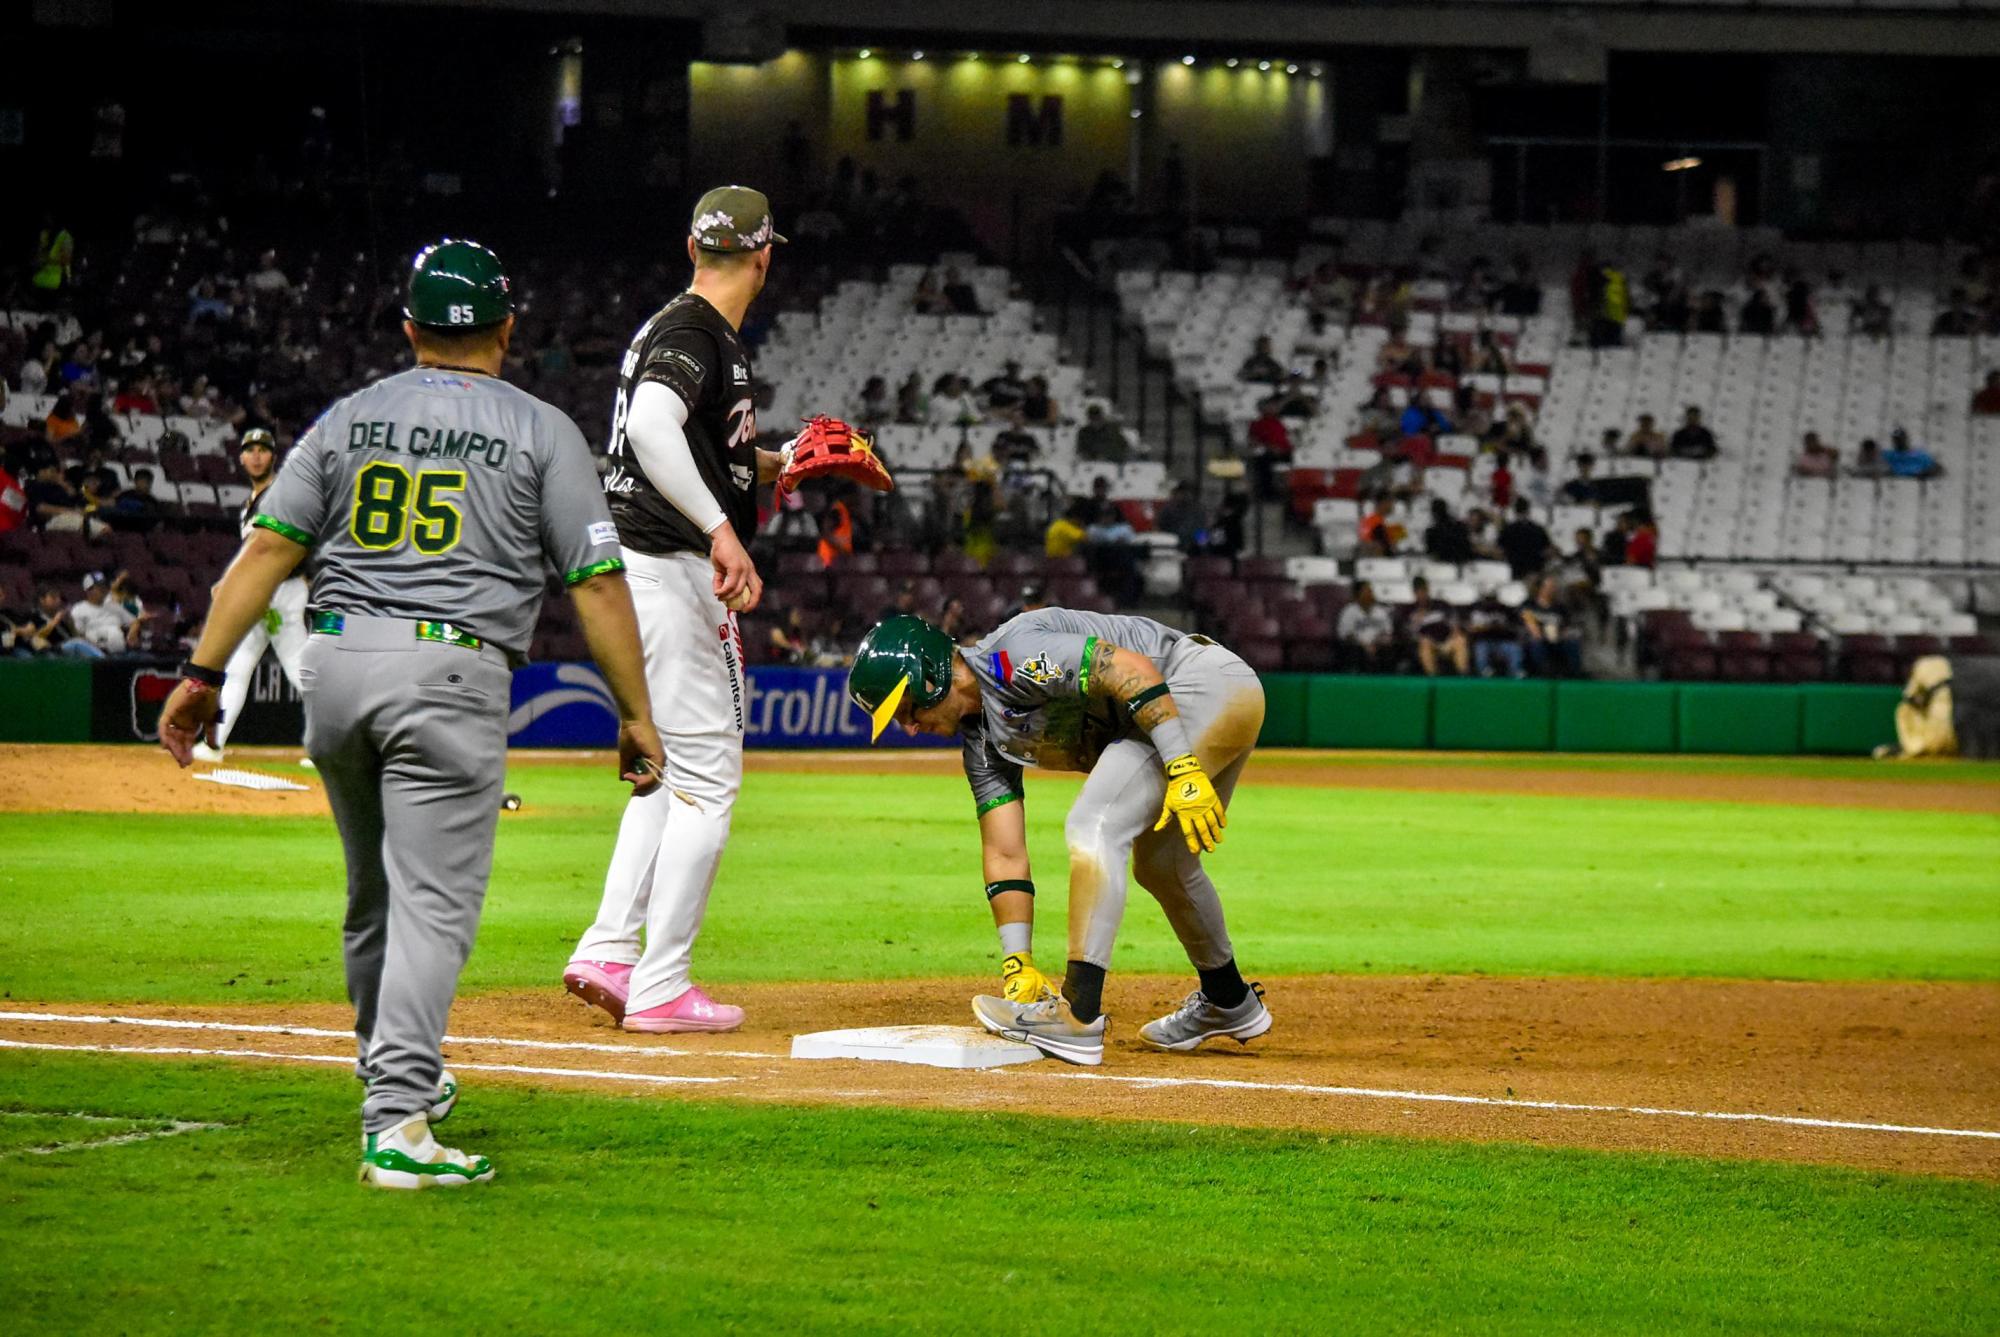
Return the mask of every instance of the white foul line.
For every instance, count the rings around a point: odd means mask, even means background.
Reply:
[[[350,1067],[354,1060],[348,1056],[300,1054],[242,1049],[61,1044],[0,1039],[0,1049],[142,1055],[204,1056],[345,1065]],[[515,1065],[453,1062],[453,1072],[474,1071],[618,1081],[657,1085],[709,1085],[734,1083],[740,1079],[724,1076],[696,1076],[649,1074]]]
[[[353,1040],[353,1031],[298,1026],[107,1015],[40,1012],[0,1011],[0,1021],[55,1022],[96,1025],[126,1025],[159,1029],[233,1032]],[[714,1057],[736,1059],[775,1059],[783,1056],[755,1051],[689,1050],[651,1044],[610,1044],[591,1042],[561,1042],[499,1037],[445,1035],[445,1044],[486,1045],[568,1052],[591,1052],[640,1057]]]
[[[22,1148],[14,1152],[0,1152],[0,1160],[12,1155],[52,1155],[73,1151],[111,1147],[167,1138],[190,1132],[220,1130],[228,1125],[219,1123],[177,1120],[168,1120],[168,1127],[142,1130],[94,1139]],[[80,1118],[103,1122],[125,1122],[129,1120],[107,1116],[67,1115],[51,1112],[48,1117]],[[23,1111],[14,1113],[18,1115],[36,1114],[41,1112]],[[144,1122],[149,1120],[130,1120]]]
[[[980,1071],[996,1076],[1113,1082],[1138,1088],[1204,1088],[1563,1112],[1763,1123],[1792,1127],[2000,1141],[2000,1131],[1739,1112],[1534,1100],[1392,1089],[1187,1077],[1131,1076],[1076,1070],[1035,1072],[1016,1067]],[[313,1028],[191,1020],[35,1012],[0,1011],[0,1020],[134,1026],[171,1029],[231,1031],[349,1039],[352,1033]],[[782,1056],[754,1052],[673,1050],[648,1046],[447,1036],[447,1043],[515,1046],[557,1051],[613,1053],[628,1056],[700,1056],[742,1059],[774,1059]],[[350,1057],[287,1054],[258,1051],[43,1044],[0,1039],[0,1048],[67,1050],[86,1052],[195,1055],[276,1059],[349,1064]],[[504,1072],[663,1084],[698,1084],[732,1082],[728,1077],[673,1077],[579,1069],[452,1062],[453,1070]]]

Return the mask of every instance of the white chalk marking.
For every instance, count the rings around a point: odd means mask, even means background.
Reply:
[[[99,1053],[129,1055],[168,1055],[242,1058],[290,1062],[303,1062],[352,1066],[352,1056],[301,1054],[241,1049],[61,1044],[0,1039],[0,1049]],[[515,1065],[454,1062],[453,1072],[475,1071],[618,1081],[658,1085],[710,1085],[735,1083],[740,1079],[733,1077],[668,1075]]]
[[[1746,1112],[1706,1111],[1658,1107],[1533,1100],[1387,1089],[1198,1078],[1134,1077],[1083,1071],[1034,1071],[1007,1075],[1071,1080],[1104,1081],[1144,1088],[1179,1088],[1194,1087],[1275,1092],[1352,1098],[1467,1105],[1581,1113],[1615,1114],[1738,1122],[1758,1122],[1797,1127],[1932,1136],[2000,1140],[2000,1131],[1776,1115]]]
[[[190,1132],[224,1129],[227,1125],[219,1123],[177,1120],[168,1120],[168,1127],[140,1130],[101,1138],[61,1143],[49,1146],[26,1147],[0,1154],[0,1160],[12,1155],[53,1155],[67,1152],[111,1147],[167,1138]],[[124,1118],[51,1112],[9,1111],[13,1117],[52,1117],[104,1122],[159,1122],[142,1118]]]
[[[2000,1141],[2000,1131],[1726,1111],[1707,1111],[1644,1106],[1532,1100],[1391,1089],[1203,1078],[1123,1075],[1081,1071],[1040,1071],[1023,1068],[1005,1073],[1008,1078],[1103,1081],[1144,1089],[1201,1088],[1270,1092],[1280,1094],[1512,1108],[1558,1112],[1761,1123],[1800,1128]],[[0,1012],[0,1020],[128,1025],[182,1029],[236,1031],[350,1038],[349,1032],[225,1022],[65,1014],[48,1012]],[[508,1045],[550,1050],[646,1055],[698,1056],[704,1051],[673,1051],[648,1047],[508,1039],[499,1037],[447,1037],[447,1043]],[[646,1082],[727,1082],[732,1078],[656,1077],[644,1074],[453,1062],[454,1070],[511,1072]],[[351,1063],[352,1058],[218,1050],[179,1050],[132,1047],[40,1045],[0,1039],[0,1047],[63,1049],[123,1053],[181,1053]],[[775,1059],[777,1055],[708,1050],[709,1057],[740,1059]]]
[[[353,1040],[353,1031],[299,1026],[111,1015],[0,1011],[0,1020],[41,1022],[50,1021],[94,1025],[125,1025],[157,1029],[233,1032]],[[610,1044],[591,1042],[562,1042],[500,1037],[445,1035],[444,1044],[501,1046],[563,1052],[588,1052],[643,1057],[715,1057],[737,1059],[776,1059],[781,1055],[755,1051],[689,1050],[650,1044]]]

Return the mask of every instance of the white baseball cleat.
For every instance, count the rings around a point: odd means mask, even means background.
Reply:
[[[439,1145],[432,1136],[426,1117],[420,1114],[396,1128],[378,1134],[364,1134],[360,1179],[365,1184],[386,1189],[415,1190],[437,1187],[457,1187],[491,1181],[495,1172],[489,1159]]]

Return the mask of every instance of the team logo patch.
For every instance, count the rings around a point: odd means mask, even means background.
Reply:
[[[590,523],[587,532],[588,543],[593,546],[616,543],[618,538],[616,527],[612,521]]]
[[[992,676],[1001,683],[1006,683],[1012,677],[1013,667],[1009,655],[1003,651],[994,651],[989,654],[989,669]]]
[[[1046,655],[1038,655],[1020,664],[1014,676],[1019,679],[1040,687],[1060,681],[1066,676],[1064,672],[1053,664]]]

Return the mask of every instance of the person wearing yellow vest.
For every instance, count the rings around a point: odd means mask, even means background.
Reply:
[[[38,236],[34,265],[29,279],[33,287],[44,294],[56,294],[71,287],[75,242],[70,232],[57,224],[54,215],[45,215],[44,224]]]

